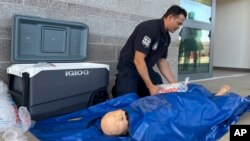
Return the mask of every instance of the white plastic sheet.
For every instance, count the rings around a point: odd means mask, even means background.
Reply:
[[[7,85],[0,80],[0,126],[0,133],[4,133],[3,134],[2,138],[6,141],[27,141],[27,139],[25,135],[23,134],[30,128],[31,124],[31,118],[27,108],[22,106],[18,108],[14,102],[11,97],[8,93],[8,90]]]
[[[163,93],[176,92],[186,92],[188,90],[188,86],[187,86],[189,79],[189,77],[186,78],[184,83],[180,82],[180,83],[164,84],[159,85],[160,89],[161,88],[159,92],[159,93]]]

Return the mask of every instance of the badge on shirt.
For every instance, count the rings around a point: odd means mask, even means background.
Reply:
[[[157,42],[152,46],[152,50],[154,50],[155,51],[158,47],[158,42]]]
[[[150,46],[151,40],[148,36],[144,36],[143,40],[142,41],[142,45],[146,48],[148,48]]]

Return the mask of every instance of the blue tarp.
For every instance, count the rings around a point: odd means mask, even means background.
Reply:
[[[224,96],[215,96],[205,88],[203,86],[195,84],[189,84],[189,90],[185,92],[162,94],[155,96],[150,96],[139,99],[135,93],[131,93],[88,108],[80,111],[58,117],[36,122],[35,126],[29,130],[38,138],[43,141],[62,141],[66,140],[75,141],[88,141],[86,140],[111,141],[115,140],[130,141],[136,140],[141,141],[185,141],[213,141],[218,139],[224,135],[227,132],[230,125],[236,123],[241,115],[245,112],[250,110],[250,97],[243,97],[231,92]],[[105,113],[117,109],[123,109],[127,111],[129,115],[129,134],[126,136],[105,136],[100,129],[100,119]]]

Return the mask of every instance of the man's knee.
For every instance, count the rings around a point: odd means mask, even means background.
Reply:
[[[115,84],[112,89],[112,93],[113,97],[118,97],[124,95],[128,93],[135,92],[136,94],[137,90],[137,79],[134,77],[126,76],[122,74],[121,76],[117,76],[117,78]]]

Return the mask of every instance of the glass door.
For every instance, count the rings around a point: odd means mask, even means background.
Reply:
[[[179,40],[180,42],[179,46],[178,65],[178,81],[184,81],[185,77],[189,76],[191,80],[197,79],[208,78],[212,76],[213,67],[212,61],[213,39],[213,32],[215,12],[215,6],[216,0],[180,0],[180,5],[187,10],[187,19],[182,27],[179,31]]]

